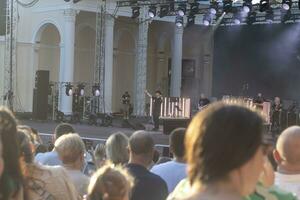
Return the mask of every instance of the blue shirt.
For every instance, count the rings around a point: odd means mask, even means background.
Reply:
[[[50,152],[42,153],[38,153],[35,157],[35,161],[40,164],[44,165],[53,166],[60,165],[60,166],[62,165],[62,161],[59,158],[59,156],[57,152],[56,151],[52,151]]]

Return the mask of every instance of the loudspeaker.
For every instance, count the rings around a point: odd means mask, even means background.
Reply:
[[[191,120],[192,119],[181,119],[172,118],[168,119],[162,119],[163,121],[163,132],[165,135],[169,135],[174,129],[179,128],[187,128]]]
[[[33,118],[36,119],[41,120],[45,120],[47,119],[48,103],[49,75],[49,71],[43,70],[39,70],[36,72],[35,81],[35,86],[33,94]]]

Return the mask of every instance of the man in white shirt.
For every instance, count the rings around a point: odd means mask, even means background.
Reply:
[[[187,176],[186,171],[186,164],[184,158],[184,140],[186,128],[178,128],[174,130],[171,132],[169,141],[170,145],[170,152],[173,154],[174,158],[173,160],[162,164],[156,165],[151,169],[151,172],[160,176],[167,184],[168,188],[168,192],[171,193],[179,182]]]
[[[300,199],[300,126],[292,126],[283,131],[279,137],[276,145],[276,149],[273,154],[278,166],[277,172],[275,174],[275,185],[276,185],[285,190],[294,193]]]

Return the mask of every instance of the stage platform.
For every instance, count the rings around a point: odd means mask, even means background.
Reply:
[[[94,126],[83,124],[72,124],[77,132],[81,137],[91,139],[95,139],[100,141],[104,141],[105,140],[112,134],[116,132],[120,131],[124,133],[128,136],[130,136],[135,130],[127,128],[123,128],[118,124],[114,124],[113,126],[109,127]],[[21,124],[27,125],[36,129],[43,135],[45,136],[49,134],[52,134],[54,130],[58,123],[51,121],[43,121],[25,120],[21,120],[20,123]],[[149,131],[149,132],[153,137],[155,144],[165,146],[163,145],[168,145],[168,136],[163,134],[162,129],[164,128],[160,127],[160,131]],[[152,125],[144,124],[147,127]],[[50,136],[46,138],[49,140]],[[45,138],[44,136],[43,139]]]

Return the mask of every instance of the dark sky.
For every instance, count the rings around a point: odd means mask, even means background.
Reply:
[[[234,26],[223,27],[219,27],[215,34],[214,62],[213,77],[213,95],[219,97],[225,94],[230,95],[241,95],[243,84],[248,83],[250,88],[246,93],[250,96],[255,96],[258,92],[262,92],[266,97],[271,98],[275,96],[279,96],[285,99],[291,99],[300,100],[300,24],[276,24],[271,25]]]

